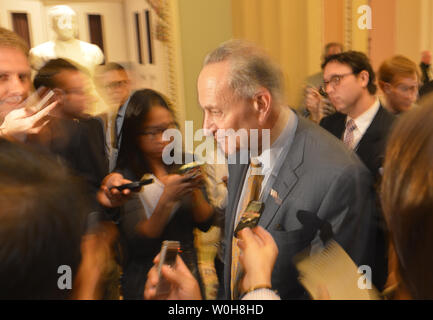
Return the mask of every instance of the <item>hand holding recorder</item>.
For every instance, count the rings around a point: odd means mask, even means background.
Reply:
[[[97,198],[100,204],[106,207],[112,208],[121,206],[130,198],[132,190],[128,188],[119,186],[125,185],[133,183],[131,180],[125,179],[121,173],[113,172],[105,177],[97,194]],[[120,187],[120,190],[117,188]]]
[[[148,300],[158,299],[159,300],[200,300],[202,299],[198,282],[191,273],[179,255],[176,249],[176,245],[170,245],[168,242],[164,241],[161,252],[154,260],[155,265],[151,269],[148,274],[148,278],[145,287],[144,298]]]

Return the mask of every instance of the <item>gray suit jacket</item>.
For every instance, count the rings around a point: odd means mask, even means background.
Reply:
[[[309,297],[297,280],[298,275],[293,263],[293,257],[299,252],[323,247],[323,242],[332,236],[346,251],[358,265],[369,264],[374,271],[370,249],[374,246],[375,230],[372,221],[375,214],[374,193],[371,174],[354,153],[346,148],[339,140],[318,126],[298,116],[299,119],[293,142],[284,162],[272,187],[278,194],[279,200],[271,196],[267,197],[259,224],[270,232],[278,245],[279,253],[272,276],[272,284],[283,299],[301,299]],[[228,202],[225,218],[225,232],[223,242],[224,272],[224,282],[219,292],[219,299],[230,299],[231,244],[236,210],[248,165],[233,164],[229,165]]]

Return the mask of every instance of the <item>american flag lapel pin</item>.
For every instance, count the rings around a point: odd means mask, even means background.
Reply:
[[[282,200],[280,199],[277,191],[273,189],[271,189],[270,195],[272,196],[277,204],[280,205],[282,204]]]

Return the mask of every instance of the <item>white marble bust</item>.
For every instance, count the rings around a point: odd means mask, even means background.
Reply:
[[[68,6],[62,5],[51,8],[48,13],[57,39],[43,43],[35,47],[30,50],[30,61],[33,69],[38,70],[49,60],[55,58],[65,58],[74,62],[88,71],[92,77],[95,67],[103,62],[104,56],[100,48],[93,44],[76,39],[77,31],[77,17],[75,11]]]

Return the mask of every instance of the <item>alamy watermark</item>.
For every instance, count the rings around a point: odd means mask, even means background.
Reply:
[[[72,271],[70,266],[66,265],[60,265],[57,270],[57,273],[61,275],[58,277],[57,285],[60,290],[72,290]],[[366,265],[362,265],[358,267],[358,273],[362,275],[358,279],[357,285],[359,289],[364,290],[368,289],[372,289],[372,271],[370,266]]]
[[[72,271],[70,266],[66,265],[60,265],[57,270],[57,273],[62,275],[58,278],[57,285],[60,290],[71,290],[72,288]]]
[[[370,266],[366,265],[362,265],[358,267],[358,273],[361,274],[363,274],[358,278],[358,282],[357,284],[359,289],[372,289],[372,280],[371,282],[372,276],[372,271]]]
[[[372,10],[370,6],[368,5],[362,5],[357,8],[357,13],[362,15],[357,19],[357,24],[359,29],[364,30],[366,29],[371,30],[372,28]]]
[[[262,152],[270,149],[270,129],[241,129],[237,130],[231,129],[220,129],[211,134],[207,129],[198,129],[194,134],[193,125],[193,121],[185,121],[185,132],[184,137],[181,131],[177,129],[168,129],[163,132],[162,139],[169,142],[163,150],[162,157],[163,162],[167,165],[188,163],[194,161],[212,164],[247,164],[250,157],[258,157],[261,153],[265,164],[269,162],[270,152]],[[196,146],[193,152],[185,154],[185,159],[183,159],[184,150],[183,145],[187,151],[193,150],[194,142],[202,142]]]

